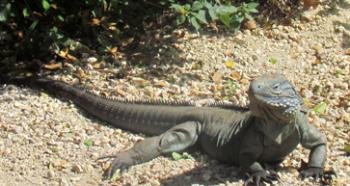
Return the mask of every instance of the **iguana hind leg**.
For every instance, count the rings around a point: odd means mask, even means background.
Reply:
[[[130,149],[126,151],[119,153],[111,158],[115,158],[114,159],[110,168],[105,172],[104,177],[107,178],[111,178],[118,169],[123,172],[129,168],[130,166],[138,164],[149,161],[163,154],[166,154],[172,152],[177,152],[185,150],[195,144],[197,140],[200,133],[201,127],[200,123],[192,121],[188,121],[180,124],[168,130],[164,133],[158,136],[148,138],[142,141],[138,142]]]

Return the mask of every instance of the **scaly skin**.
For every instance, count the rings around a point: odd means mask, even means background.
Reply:
[[[112,177],[116,170],[126,171],[130,166],[142,163],[164,154],[183,151],[193,146],[200,147],[203,151],[219,161],[238,166],[249,176],[245,183],[254,183],[258,185],[263,182],[270,183],[278,178],[277,174],[268,172],[263,168],[262,163],[280,163],[300,142],[303,147],[311,150],[308,166],[300,173],[302,177],[312,177],[317,178],[323,176],[323,169],[326,158],[326,138],[317,128],[308,124],[307,111],[301,98],[294,88],[283,75],[265,75],[252,81],[248,92],[250,102],[249,109],[239,108],[234,106],[212,107],[196,107],[189,104],[178,103],[162,104],[157,102],[151,103],[145,103],[141,102],[113,100],[95,95],[86,91],[69,85],[65,83],[42,78],[33,79],[23,78],[8,80],[1,80],[15,84],[27,84],[38,88],[42,88],[56,95],[72,101],[90,114],[119,128],[135,132],[141,132],[152,136],[135,144],[131,149],[112,156],[114,160],[111,167],[104,175],[108,178]]]

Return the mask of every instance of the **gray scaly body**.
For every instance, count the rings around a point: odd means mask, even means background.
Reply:
[[[69,85],[65,83],[43,78],[22,78],[9,80],[8,83],[19,84],[24,84],[43,89],[66,99],[70,100],[90,114],[119,128],[135,132],[140,132],[152,136],[135,144],[133,148],[113,156],[114,160],[111,167],[106,173],[106,177],[111,177],[117,169],[124,171],[130,166],[148,161],[158,156],[172,152],[183,151],[193,146],[197,146],[212,157],[220,161],[241,167],[249,176],[247,183],[253,182],[259,184],[264,181],[268,182],[277,179],[277,175],[266,171],[261,164],[270,163],[275,164],[281,162],[288,154],[294,150],[299,143],[304,147],[311,150],[307,167],[301,171],[301,177],[322,177],[323,169],[326,158],[326,138],[318,129],[308,123],[307,112],[302,99],[287,79],[282,75],[265,75],[251,82],[249,93],[250,104],[248,109],[225,106],[221,107],[198,107],[181,103],[161,104],[157,102],[126,102],[100,97],[87,91]]]

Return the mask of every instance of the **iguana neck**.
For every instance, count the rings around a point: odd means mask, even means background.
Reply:
[[[265,137],[266,137],[272,141],[273,141],[278,144],[280,144],[292,134],[296,129],[295,119],[287,122],[283,122],[274,120],[270,120],[265,118],[266,119],[261,119],[261,122],[258,123],[257,129],[263,133]]]

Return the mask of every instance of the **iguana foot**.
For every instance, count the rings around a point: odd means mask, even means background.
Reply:
[[[302,180],[308,177],[312,177],[316,180],[319,180],[323,178],[324,174],[323,168],[315,167],[306,167],[306,168],[300,171],[300,175],[299,176]]]
[[[322,181],[320,182],[324,185],[330,185],[330,184],[332,181],[334,179],[332,178],[337,176],[334,170],[324,171],[323,168],[315,167],[308,167],[300,171],[300,173],[299,177],[302,179],[304,179],[308,177],[312,177],[317,181]]]
[[[127,152],[122,152],[112,156],[106,156],[98,158],[99,159],[104,159],[108,158],[109,159],[113,159],[113,162],[112,162],[110,167],[104,172],[103,177],[105,179],[111,179],[117,171],[118,169],[120,172],[120,174],[122,174],[126,172],[131,166],[137,164],[137,161],[135,157],[130,152],[126,151]]]
[[[265,171],[260,171],[250,174],[247,180],[245,181],[244,186],[253,185],[260,186],[261,183],[265,182],[271,184],[272,184],[273,181],[278,181],[279,177],[277,173],[273,172],[270,172],[270,173],[264,170]]]

